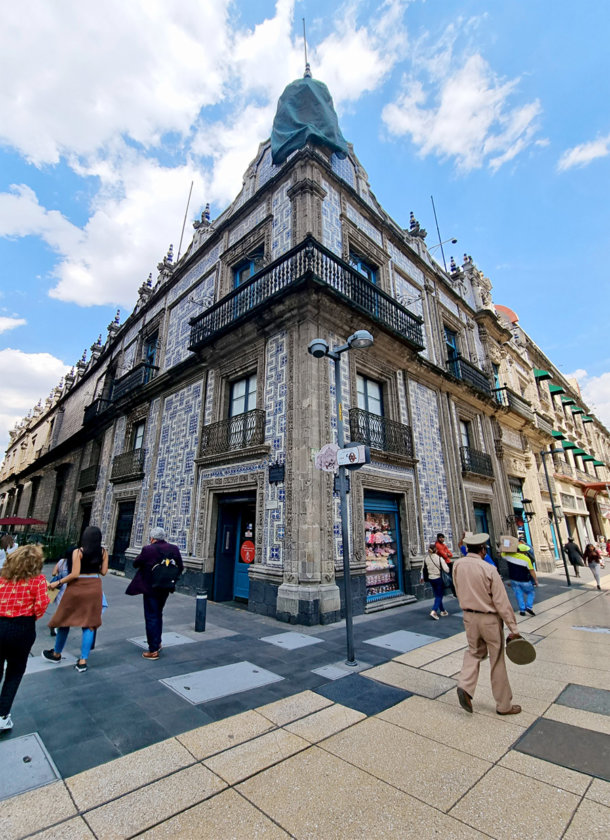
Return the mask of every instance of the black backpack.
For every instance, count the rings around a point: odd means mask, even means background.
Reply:
[[[429,581],[429,572],[427,566],[426,559],[424,559],[424,561],[422,575],[424,581],[427,582]]]
[[[152,585],[153,589],[157,589],[174,591],[176,583],[180,577],[181,573],[175,559],[169,557],[165,557],[152,567],[151,573],[152,579]]]

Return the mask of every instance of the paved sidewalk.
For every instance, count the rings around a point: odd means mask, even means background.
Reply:
[[[5,840],[32,836],[65,840],[84,838],[273,838],[482,837],[550,840],[607,837],[610,812],[610,574],[606,574],[599,593],[587,576],[568,589],[558,574],[542,577],[535,618],[520,619],[520,629],[536,642],[537,662],[525,667],[509,666],[515,701],[524,706],[521,716],[497,717],[489,688],[489,668],[483,663],[472,717],[457,706],[454,683],[466,644],[459,616],[434,622],[428,618],[429,602],[359,618],[355,623],[356,650],[365,670],[340,677],[335,672],[345,655],[344,629],[290,627],[231,608],[210,605],[205,639],[192,631],[194,599],[178,595],[169,601],[167,629],[188,640],[165,647],[161,661],[145,662],[134,640],[143,634],[140,599],[120,599],[126,582],[115,578],[105,584],[111,606],[87,675],[52,664],[25,677],[14,707],[15,729],[0,738],[0,763],[5,777],[4,749],[37,735],[60,779],[0,802],[0,836]],[[240,674],[219,680],[229,695],[192,704],[184,695],[214,685],[214,669],[239,666],[251,662],[258,680],[264,670],[278,678],[264,685],[240,689]],[[50,641],[41,625],[37,652]],[[201,688],[193,675],[197,668],[205,672]],[[401,645],[407,652],[398,654],[386,644]]]

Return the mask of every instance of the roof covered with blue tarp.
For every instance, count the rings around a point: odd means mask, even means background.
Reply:
[[[310,77],[306,76],[289,84],[280,97],[272,129],[271,140],[272,161],[276,165],[283,163],[292,152],[304,147],[308,141],[331,148],[339,157],[344,158],[348,151],[347,144],[341,132],[330,92],[325,84]]]

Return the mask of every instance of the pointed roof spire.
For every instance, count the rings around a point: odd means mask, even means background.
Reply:
[[[304,73],[303,78],[312,78],[312,75],[310,65],[308,61],[307,51],[306,28],[305,22],[305,18],[302,18],[303,26],[304,51],[305,63],[305,69]]]

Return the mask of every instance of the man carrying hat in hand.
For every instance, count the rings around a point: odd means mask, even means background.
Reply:
[[[489,654],[491,673],[491,688],[496,704],[496,712],[501,715],[519,714],[522,707],[512,704],[512,694],[506,669],[504,650],[503,621],[510,631],[508,639],[520,638],[515,615],[501,578],[496,568],[485,562],[489,535],[484,533],[466,535],[467,554],[454,561],[453,568],[453,578],[459,602],[464,614],[464,623],[468,645],[464,658],[457,689],[459,703],[466,712],[473,713],[472,698],[478,681],[480,662]]]

